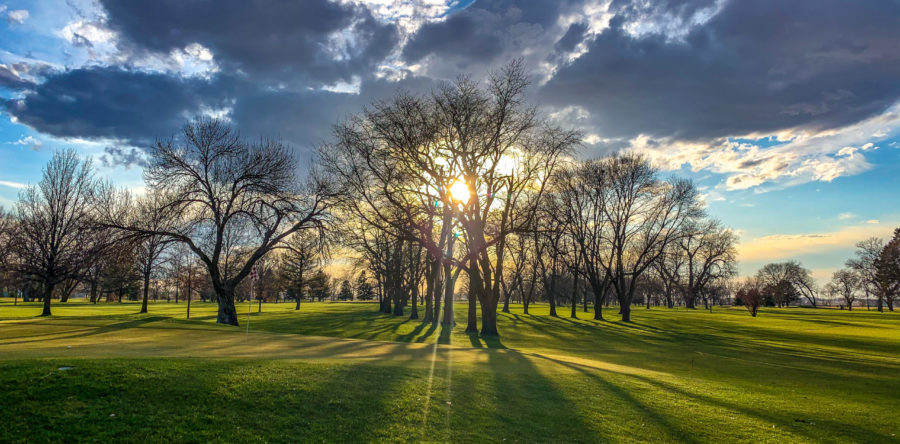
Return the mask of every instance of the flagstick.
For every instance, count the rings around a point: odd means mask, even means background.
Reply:
[[[247,330],[247,334],[249,334],[250,317],[251,313],[252,305],[253,287],[253,283],[251,279],[250,292],[250,296],[248,300],[248,311]]]

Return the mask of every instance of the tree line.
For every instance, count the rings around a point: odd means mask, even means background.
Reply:
[[[90,163],[71,150],[55,152],[39,183],[24,190],[12,211],[0,218],[1,265],[7,284],[40,293],[48,316],[53,294],[68,295],[80,284],[95,302],[111,295],[140,294],[144,313],[153,287],[161,280],[174,283],[175,295],[189,302],[195,294],[218,303],[218,323],[238,325],[235,299],[276,294],[295,300],[297,310],[303,298],[378,299],[380,311],[449,327],[455,325],[453,305],[459,292],[469,301],[465,331],[497,336],[497,312],[508,312],[512,303],[548,302],[553,317],[566,307],[574,319],[579,309],[603,320],[603,308],[613,305],[623,321],[630,321],[634,305],[710,307],[735,297],[755,314],[759,304],[789,305],[803,298],[815,306],[817,291],[809,271],[794,262],[767,265],[752,279],[736,282],[736,233],[707,215],[697,188],[687,179],[666,177],[643,156],[623,153],[582,161],[573,157],[582,137],[579,132],[552,124],[524,100],[528,82],[520,62],[513,62],[480,83],[465,77],[444,83],[429,94],[397,93],[334,125],[333,142],[321,145],[311,166],[300,166],[289,148],[276,139],[247,140],[223,121],[190,121],[179,136],[159,141],[148,150],[144,194],[136,195],[97,178]],[[897,290],[897,235],[886,245],[869,245],[848,265],[857,279],[851,285],[876,295],[891,309]],[[356,277],[331,283],[322,268],[334,254],[351,259]],[[836,276],[826,291],[841,294],[850,283]]]

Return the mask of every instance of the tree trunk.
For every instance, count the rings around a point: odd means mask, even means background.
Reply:
[[[549,315],[553,317],[558,317],[556,309],[556,300],[555,296],[556,290],[556,278],[555,273],[551,276],[551,280],[548,293],[548,298],[550,306],[550,310]]]
[[[602,305],[605,298],[605,289],[601,283],[601,287],[598,289],[594,289],[594,320],[603,320],[602,311]]]
[[[148,313],[148,306],[149,284],[149,279],[150,275],[149,271],[145,271],[143,278],[143,294],[142,305],[139,313]]]
[[[443,318],[441,324],[445,327],[451,327],[455,324],[453,308],[453,295],[455,280],[451,275],[450,270],[450,265],[448,264],[444,266],[444,309]]]
[[[467,326],[465,330],[466,333],[477,333],[478,331],[477,323],[476,298],[471,289],[468,294]]]
[[[51,299],[54,287],[55,286],[48,283],[45,283],[44,286],[45,293],[44,295],[43,308],[41,316],[51,316]]]
[[[434,299],[433,308],[432,323],[437,324],[440,320],[440,314],[442,298],[442,291],[441,293],[442,283],[441,277],[439,274],[438,277],[435,281],[433,285],[434,285],[433,295]]]
[[[188,293],[187,298],[187,319],[190,319],[190,310],[191,300],[190,293]]]
[[[578,285],[579,283],[577,278],[575,278],[573,284],[573,288],[571,306],[571,313],[570,317],[573,319],[577,319],[577,301]]]
[[[587,291],[587,287],[586,285],[582,293],[583,312],[586,313],[588,312],[588,304]]]
[[[412,320],[416,320],[419,318],[418,313],[418,298],[419,300],[418,287],[414,286],[412,293],[412,300],[411,313],[409,319]]]
[[[216,323],[237,326],[239,325],[235,305],[234,293],[233,290],[227,289],[220,289],[216,292],[218,309],[217,318]]]
[[[686,292],[684,292],[685,308],[691,309],[695,309],[696,308],[695,303],[695,297],[690,290]]]
[[[497,325],[497,311],[496,302],[491,301],[495,298],[487,296],[483,302],[481,307],[482,317],[482,323],[481,336],[499,336]]]
[[[620,304],[621,320],[624,322],[629,322],[631,321],[630,317],[631,313],[631,304],[622,303]]]
[[[422,323],[433,322],[435,314],[433,309],[434,299],[434,293],[436,290],[436,276],[439,272],[439,266],[436,260],[432,260],[429,254],[428,271],[426,282],[426,287],[425,308],[424,306],[425,313],[422,320]]]
[[[483,287],[483,284],[478,266],[475,260],[472,260],[470,265],[469,278],[467,321],[466,333],[477,333],[478,331],[477,323],[476,298],[481,298],[485,296],[480,293]],[[485,308],[483,305],[482,310]]]

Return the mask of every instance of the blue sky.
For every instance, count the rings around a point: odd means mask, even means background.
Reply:
[[[0,206],[12,206],[22,186],[37,181],[54,148],[73,147],[94,160],[100,174],[133,189],[141,186],[142,149],[158,137],[169,137],[187,117],[214,116],[228,119],[246,133],[276,135],[295,146],[301,158],[309,158],[310,147],[328,138],[328,125],[399,88],[426,92],[440,81],[468,72],[476,79],[513,58],[522,58],[533,72],[531,97],[540,110],[561,125],[577,127],[585,133],[584,158],[624,149],[642,152],[668,173],[691,177],[702,190],[710,213],[740,233],[740,272],[749,274],[768,261],[800,259],[822,282],[852,254],[854,242],[870,236],[887,237],[900,223],[900,81],[900,7],[894,2],[688,0],[684,2],[598,1],[469,1],[381,0],[374,2],[312,0],[286,7],[273,0],[256,2],[254,10],[241,9],[242,2],[224,1],[216,11],[195,10],[196,2],[51,1],[0,1]],[[179,17],[200,15],[207,19],[199,24]]]

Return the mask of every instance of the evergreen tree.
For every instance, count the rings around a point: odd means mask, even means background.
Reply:
[[[331,288],[329,278],[322,269],[320,269],[310,278],[308,285],[308,290],[311,297],[321,302],[329,297],[331,293]]]
[[[357,300],[366,301],[373,300],[375,297],[374,289],[368,279],[365,270],[357,277],[356,288],[356,296]]]
[[[344,301],[353,300],[353,293],[351,289],[349,281],[345,279],[341,282],[339,291],[338,296],[338,300]]]

